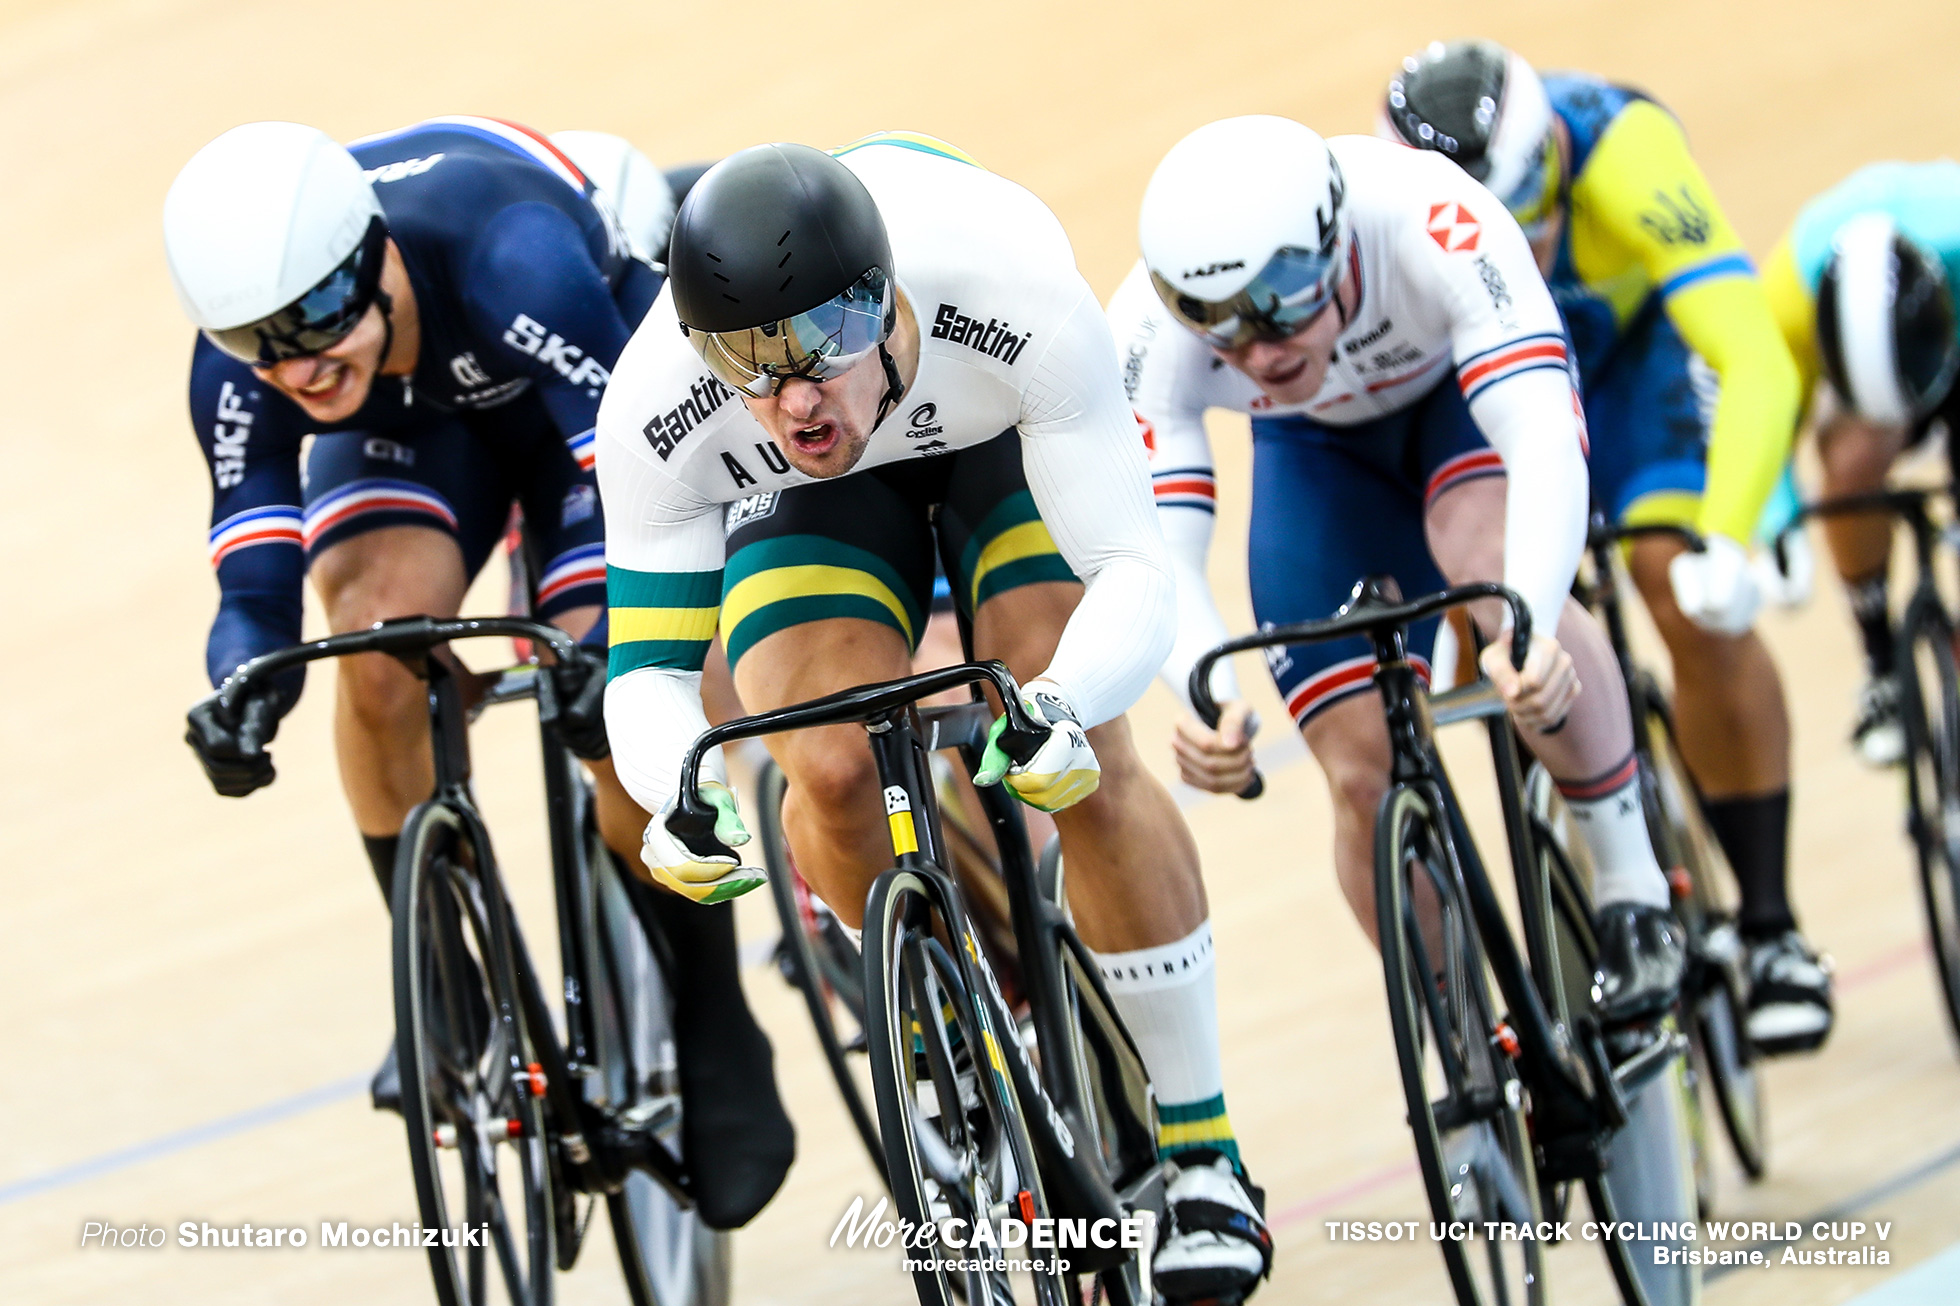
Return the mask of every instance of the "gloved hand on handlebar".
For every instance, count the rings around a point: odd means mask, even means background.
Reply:
[[[766,882],[765,872],[741,866],[739,857],[732,850],[748,843],[751,837],[740,817],[734,793],[719,781],[703,780],[698,789],[699,797],[717,811],[713,836],[699,849],[684,842],[668,825],[678,808],[678,798],[670,801],[644,831],[641,860],[657,883],[698,903],[718,903],[744,894]]]
[[[1072,806],[1092,794],[1100,783],[1100,767],[1075,712],[1054,684],[1036,679],[1022,689],[1023,704],[1036,721],[1047,728],[1047,737],[1026,764],[1014,763],[999,742],[1010,721],[1004,714],[993,724],[974,784],[984,786],[1000,783],[1004,779],[1019,801],[1044,812],[1057,812]]]
[[[1669,575],[1677,604],[1694,623],[1719,634],[1742,635],[1751,628],[1761,603],[1761,595],[1745,547],[1725,536],[1709,533],[1703,553],[1687,552],[1674,556],[1669,565]]]
[[[291,705],[293,697],[276,684],[267,684],[227,710],[217,690],[194,704],[188,713],[185,740],[196,754],[217,794],[241,798],[273,782],[277,773],[266,746],[275,737],[279,722]]]
[[[592,762],[610,756],[603,709],[606,683],[606,663],[604,654],[580,644],[572,658],[541,669],[551,687],[548,702],[541,703],[540,712],[542,720],[576,756]]]

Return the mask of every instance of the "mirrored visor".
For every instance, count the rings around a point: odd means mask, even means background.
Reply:
[[[1348,242],[1339,240],[1330,251],[1282,246],[1246,286],[1223,302],[1199,300],[1177,289],[1153,270],[1152,278],[1159,297],[1180,321],[1219,349],[1238,349],[1256,339],[1283,339],[1296,333],[1328,306],[1343,280]]]
[[[874,267],[838,296],[798,315],[752,328],[723,332],[704,332],[682,326],[691,343],[716,376],[732,388],[760,398],[776,393],[784,380],[797,376],[819,382],[844,373],[887,339],[895,316],[894,286],[884,270]]]
[[[360,243],[332,272],[290,305],[257,322],[222,330],[205,330],[204,335],[228,355],[253,366],[269,367],[285,359],[317,354],[340,342],[354,329],[374,301],[379,282],[387,234],[386,222],[378,215],[372,218]]]

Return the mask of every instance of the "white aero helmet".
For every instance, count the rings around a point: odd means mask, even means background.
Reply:
[[[590,131],[562,131],[551,134],[550,141],[566,154],[610,203],[631,242],[634,254],[644,260],[663,264],[677,206],[674,193],[664,173],[630,142],[614,134]]]
[[[1839,228],[1817,289],[1817,341],[1832,385],[1854,411],[1874,422],[1903,427],[1930,413],[1947,396],[1960,365],[1960,339],[1950,290],[1941,261],[1898,232],[1890,215],[1867,211],[1848,220]]]
[[[185,312],[218,347],[240,360],[262,366],[324,350],[348,335],[377,297],[387,231],[383,212],[360,165],[346,149],[317,129],[285,122],[259,122],[233,128],[199,150],[181,170],[166,196],[163,216],[166,251],[173,283]]]
[[[1497,196],[1530,235],[1542,229],[1559,197],[1561,176],[1553,127],[1553,109],[1543,83],[1528,61],[1495,42],[1475,40],[1432,43],[1404,59],[1387,89],[1376,133],[1386,139],[1444,154]]]
[[[1346,266],[1350,241],[1344,181],[1326,142],[1309,128],[1283,117],[1256,115],[1221,120],[1201,127],[1176,144],[1159,164],[1145,192],[1139,223],[1140,246],[1157,294],[1175,318],[1219,349],[1239,348],[1256,339],[1279,339],[1292,335],[1332,302]]]

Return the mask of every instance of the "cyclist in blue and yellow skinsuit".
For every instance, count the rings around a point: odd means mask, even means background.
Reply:
[[[1948,428],[1948,457],[1956,458],[1955,428],[1960,425],[1960,392],[1951,384],[1960,358],[1955,290],[1960,284],[1960,165],[1945,159],[1924,163],[1887,162],[1868,165],[1808,202],[1764,265],[1763,280],[1775,317],[1799,369],[1805,397],[1816,393],[1812,409],[1827,497],[1877,490],[1900,452],[1921,442],[1938,420]],[[1866,762],[1883,767],[1900,761],[1904,746],[1886,582],[1893,523],[1881,517],[1827,518],[1826,533],[1867,653],[1868,680],[1861,689],[1852,742]]]
[[[1814,1048],[1829,1031],[1829,976],[1798,932],[1786,890],[1789,802],[1789,726],[1780,676],[1752,625],[1760,599],[1745,547],[1787,461],[1798,410],[1798,378],[1751,263],[1687,147],[1680,123],[1649,95],[1581,73],[1537,75],[1525,60],[1493,43],[1474,41],[1432,45],[1404,60],[1388,89],[1380,134],[1450,156],[1503,200],[1524,228],[1566,320],[1584,391],[1594,503],[1616,521],[1690,524],[1709,540],[1706,553],[1691,554],[1670,537],[1645,538],[1631,549],[1630,571],[1673,659],[1679,743],[1705,797],[1708,817],[1742,887],[1739,929],[1751,959],[1751,1038],[1770,1052]]]

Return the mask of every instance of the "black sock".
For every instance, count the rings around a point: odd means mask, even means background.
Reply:
[[[1789,793],[1786,789],[1770,795],[1713,800],[1703,804],[1707,820],[1732,867],[1740,889],[1739,931],[1746,939],[1755,940],[1770,937],[1796,927],[1787,895],[1787,866]]]
[[[378,837],[362,834],[362,840],[386,908],[391,909],[394,866],[400,842],[399,835]]]
[[[1845,582],[1851,609],[1860,632],[1871,674],[1875,677],[1891,675],[1895,664],[1894,638],[1889,610],[1886,573],[1881,571],[1871,576]]]
[[[713,1228],[726,1229],[745,1225],[777,1191],[794,1157],[794,1131],[776,1090],[771,1046],[748,1008],[741,984],[733,902],[705,906],[645,884],[622,865],[619,872],[643,922],[664,937],[673,958],[676,1050],[683,1098],[683,1145],[703,1221]]]

